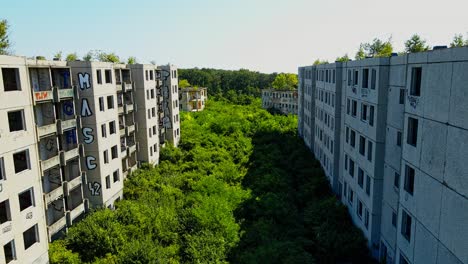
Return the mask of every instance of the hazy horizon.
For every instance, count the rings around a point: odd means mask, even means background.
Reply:
[[[300,0],[282,1],[222,1],[206,0],[191,2],[187,0],[165,1],[136,0],[129,3],[123,0],[94,2],[89,0],[76,2],[28,1],[8,1],[2,4],[1,18],[7,19],[10,25],[10,36],[15,54],[27,56],[43,55],[50,59],[59,50],[65,54],[77,52],[80,57],[90,50],[100,50],[114,52],[124,60],[130,56],[135,56],[139,62],[148,63],[153,60],[160,64],[172,63],[182,68],[246,69],[268,73],[275,72],[297,72],[297,67],[312,64],[315,59],[333,61],[336,57],[347,54],[352,58],[362,42],[369,42],[376,38],[387,39],[391,37],[396,51],[403,51],[404,43],[412,34],[417,33],[427,40],[428,45],[449,45],[454,35],[460,33],[467,37],[468,27],[465,13],[468,8],[468,1],[448,0],[442,3],[433,1],[412,1],[394,0],[391,6],[385,7],[375,1],[365,0],[348,1],[332,0],[325,2]]]

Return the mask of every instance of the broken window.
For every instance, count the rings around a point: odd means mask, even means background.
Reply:
[[[111,83],[112,83],[112,75],[111,70],[105,70],[105,82],[106,84]]]
[[[6,177],[4,163],[4,159],[2,156],[0,159],[0,180],[6,180]]]
[[[104,103],[104,99],[103,97],[99,97],[99,107],[100,111],[105,111]]]
[[[113,97],[111,94],[111,96],[107,96],[107,107],[108,109],[112,109],[114,108],[114,104]]]
[[[26,230],[23,234],[24,246],[25,250],[27,249],[39,241],[38,229],[37,224]]]
[[[4,248],[5,262],[5,263],[9,263],[15,260],[16,260],[16,253],[14,240],[11,240],[11,241],[4,245],[3,250]]]
[[[120,180],[119,171],[120,170],[117,170],[113,172],[113,181],[114,183]]]
[[[27,170],[30,168],[29,161],[29,151],[27,150],[23,150],[25,151],[18,152],[14,154],[13,155],[14,166],[15,172],[16,173],[23,172],[21,171]]]
[[[118,149],[117,151],[117,145],[116,145],[112,147],[111,150],[111,158],[113,159],[117,158],[118,154],[117,153]]]
[[[414,67],[416,68],[412,68],[411,80],[411,84],[410,95],[413,96],[420,96],[421,85],[422,75],[422,68],[420,67]]]
[[[96,70],[97,78],[97,82],[98,84],[102,84],[102,77],[101,70]]]
[[[368,88],[369,73],[369,69],[363,69],[362,80],[362,88]]]
[[[34,188],[31,188],[19,194],[18,197],[19,197],[20,211],[22,211],[32,206],[34,206],[33,189]]]
[[[106,179],[106,189],[110,189],[110,176],[106,176],[105,181]]]
[[[109,124],[109,128],[110,134],[115,134],[116,132],[116,128],[115,121],[111,121]]]
[[[14,111],[8,112],[8,119],[10,132],[25,130],[26,130],[24,120],[24,114],[23,110],[16,110],[18,111]]]
[[[418,119],[413,118],[409,117],[408,120],[408,130],[407,139],[407,143],[415,147],[416,147],[417,143],[418,127]]]
[[[2,68],[2,72],[4,89],[5,92],[10,91],[17,91],[21,90],[20,86],[19,73],[19,69],[17,68]]]
[[[0,203],[0,225],[6,222],[11,221],[10,209],[9,202],[10,201],[6,200]]]

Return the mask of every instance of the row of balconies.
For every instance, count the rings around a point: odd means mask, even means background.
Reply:
[[[69,181],[64,181],[62,182],[60,187],[58,187],[47,193],[43,193],[45,204],[49,204],[54,201],[58,199],[62,196],[70,196],[70,192],[77,187],[81,185],[86,186],[87,185],[87,181],[86,172],[82,171],[80,175]]]
[[[58,151],[57,155],[54,156],[46,160],[42,160],[40,161],[40,165],[42,173],[54,167],[59,165],[64,166],[67,164],[67,161],[80,156],[84,157],[84,148],[82,144],[78,144],[76,148],[66,151]]]
[[[33,91],[33,96],[34,104],[41,102],[48,101],[59,102],[65,99],[76,98],[79,96],[75,93],[75,89],[76,85],[71,88],[65,89],[61,89],[53,87],[50,88],[50,90],[40,91]]]
[[[131,82],[130,83],[122,82],[124,83],[116,84],[116,88],[117,92],[127,92],[132,90],[133,88],[133,86]]]
[[[83,202],[71,210],[65,212],[64,215],[53,223],[47,226],[48,235],[49,241],[50,243],[52,240],[52,236],[56,234],[60,231],[64,229],[66,227],[70,227],[73,223],[76,218],[82,214],[88,211],[89,207],[89,202],[87,199],[83,199]]]
[[[80,117],[75,115],[75,117],[71,119],[66,120],[62,120],[58,119],[53,123],[46,125],[41,126],[37,125],[36,126],[38,135],[38,139],[48,135],[56,133],[63,134],[64,131],[72,128],[76,128],[80,125],[81,119]]]

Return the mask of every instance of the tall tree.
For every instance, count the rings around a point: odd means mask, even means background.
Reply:
[[[429,46],[427,45],[426,44],[426,40],[424,40],[417,34],[413,34],[410,39],[405,42],[405,50],[408,54],[409,53],[421,52],[429,50]]]
[[[463,35],[461,34],[456,34],[453,39],[453,40],[450,45],[450,47],[462,47],[468,45],[468,38],[465,42]]]
[[[137,62],[137,61],[136,57],[132,56],[130,56],[127,61],[127,64],[136,64]]]
[[[357,60],[366,58],[367,57],[390,57],[393,51],[393,47],[391,43],[391,38],[390,38],[386,41],[382,41],[381,39],[375,38],[374,39],[371,43],[361,43],[360,47],[355,57]]]
[[[189,82],[185,79],[179,79],[179,87],[182,88],[186,88],[191,86]]]
[[[78,58],[76,51],[75,53],[71,53],[67,55],[65,60],[68,61],[76,61]]]
[[[272,87],[275,89],[286,90],[292,90],[297,88],[298,83],[298,79],[296,74],[284,73],[282,73],[277,75],[275,79],[272,83]]]
[[[101,51],[97,51],[95,55],[97,60],[103,62],[108,62],[119,63],[120,61],[119,56],[112,52],[113,53],[108,53]]]
[[[10,49],[11,48],[11,44],[9,40],[8,32],[9,26],[8,21],[4,19],[5,20],[0,20],[0,55],[6,55],[10,54],[9,48]]]

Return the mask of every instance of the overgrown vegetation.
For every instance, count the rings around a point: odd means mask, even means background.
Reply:
[[[204,112],[183,113],[181,127],[182,136],[179,148],[162,148],[160,165],[154,168],[146,166],[131,176],[125,183],[124,193],[125,199],[119,202],[115,211],[104,209],[93,212],[80,222],[70,228],[64,239],[53,242],[50,248],[51,263],[248,263],[332,263],[343,262],[364,263],[368,261],[366,242],[360,231],[353,226],[346,210],[331,193],[324,175],[317,162],[296,135],[297,120],[295,116],[272,115],[260,108],[259,99],[251,104],[242,106],[211,100]]]

